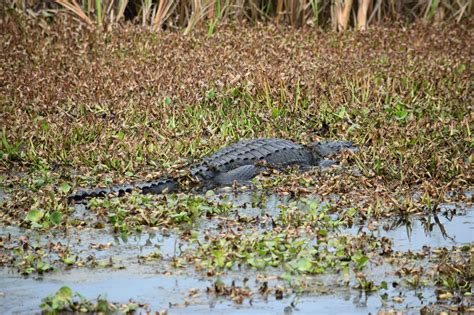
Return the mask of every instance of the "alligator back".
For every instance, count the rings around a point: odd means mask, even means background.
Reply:
[[[233,176],[226,176],[226,182],[232,179],[237,180],[241,180],[240,171],[242,169],[242,175],[246,180],[252,174],[257,173],[261,168],[250,169],[242,166],[253,165],[261,161],[272,167],[281,168],[291,165],[309,166],[314,164],[311,152],[305,147],[301,145],[285,139],[270,138],[271,139],[264,139],[244,140],[228,146],[205,158],[198,164],[191,168],[191,175],[195,176],[203,182],[213,181],[215,178],[220,184],[223,174],[229,173]]]

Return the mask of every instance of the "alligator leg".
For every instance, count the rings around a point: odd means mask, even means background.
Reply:
[[[326,159],[322,160],[318,163],[318,165],[321,169],[322,168],[328,168],[330,167],[338,164],[338,161]]]
[[[242,166],[227,172],[217,175],[213,180],[216,184],[221,185],[229,185],[236,181],[239,182],[243,181],[247,181],[253,178],[266,169],[267,168],[259,166],[253,165],[244,165]]]

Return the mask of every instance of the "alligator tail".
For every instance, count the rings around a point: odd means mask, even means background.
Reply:
[[[179,188],[179,184],[177,180],[172,178],[165,178],[157,180],[146,182],[141,182],[118,185],[113,186],[105,188],[98,188],[87,190],[80,190],[76,192],[69,195],[67,200],[70,202],[80,202],[87,199],[97,197],[101,197],[113,193],[115,193],[121,196],[134,190],[139,190],[143,194],[160,194],[166,192],[176,192]]]

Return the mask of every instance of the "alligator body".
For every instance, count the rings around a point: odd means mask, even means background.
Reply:
[[[246,140],[240,141],[222,149],[209,156],[205,157],[200,163],[190,167],[190,174],[199,181],[203,187],[213,187],[227,185],[237,182],[246,182],[270,167],[279,169],[283,169],[289,166],[298,165],[303,170],[313,166],[325,166],[333,163],[326,158],[345,149],[354,151],[358,149],[351,142],[341,141],[328,141],[318,142],[305,146],[288,140],[275,138],[264,138],[262,139]],[[119,185],[106,188],[101,188],[80,191],[69,196],[70,200],[79,201],[87,198],[101,196],[111,193],[117,193],[121,195],[136,189],[145,194],[149,193],[156,194],[178,191],[180,187],[178,180],[173,178],[164,178],[156,181]]]

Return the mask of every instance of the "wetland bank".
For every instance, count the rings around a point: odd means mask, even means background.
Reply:
[[[473,124],[472,55],[474,39],[472,21],[434,25],[423,24],[378,26],[363,32],[330,33],[311,28],[295,29],[282,26],[224,26],[211,37],[198,27],[190,37],[176,32],[150,32],[130,25],[102,33],[60,18],[45,22],[11,13],[0,20],[0,103],[1,109],[0,180],[0,308],[3,313],[28,313],[69,309],[166,312],[173,314],[221,312],[241,314],[380,313],[473,313],[472,282],[473,229],[472,130]],[[67,203],[67,196],[76,189],[158,178],[166,174],[181,175],[189,164],[235,141],[261,137],[278,137],[304,143],[328,139],[353,141],[360,151],[340,153],[338,165],[301,172],[294,170],[265,172],[246,185],[220,188],[211,191],[151,195],[131,194],[92,199],[85,204]]]

